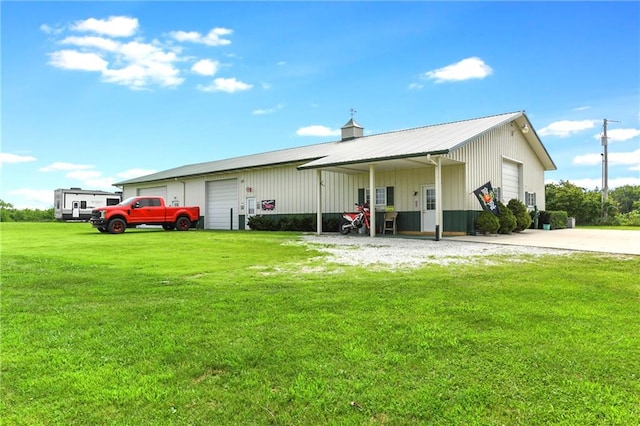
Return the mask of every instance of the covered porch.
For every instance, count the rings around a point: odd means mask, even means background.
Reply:
[[[323,200],[325,192],[339,190],[326,185],[325,173],[359,174],[367,176],[365,188],[359,188],[359,203],[369,202],[371,209],[369,237],[385,234],[383,219],[386,212],[394,212],[398,214],[398,235],[424,237],[431,236],[438,240],[447,235],[465,235],[467,231],[467,213],[464,208],[467,195],[465,188],[465,164],[442,155],[427,154],[408,158],[395,158],[337,164],[329,164],[316,167],[316,209],[317,233],[321,233],[324,210]],[[377,204],[377,193],[386,186],[388,190],[390,177],[394,183],[391,187],[394,200],[386,205]],[[345,210],[351,210],[352,205]]]

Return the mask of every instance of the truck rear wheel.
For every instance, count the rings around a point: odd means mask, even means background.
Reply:
[[[183,216],[178,218],[175,224],[175,228],[179,231],[187,231],[191,226],[191,221],[186,217]]]
[[[126,229],[127,226],[125,221],[121,219],[117,218],[115,218],[110,221],[107,227],[108,232],[112,234],[118,234],[123,233]]]

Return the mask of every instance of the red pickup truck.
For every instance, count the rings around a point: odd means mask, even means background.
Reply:
[[[173,230],[185,231],[191,228],[195,228],[200,217],[200,210],[198,206],[186,207],[174,207],[166,206],[163,197],[140,196],[128,198],[116,205],[100,207],[93,210],[89,222],[102,233],[106,232],[117,234],[124,232],[126,228],[144,224],[149,225],[161,225],[166,231]]]

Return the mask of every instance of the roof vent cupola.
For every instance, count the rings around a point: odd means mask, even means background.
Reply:
[[[363,136],[363,127],[358,124],[352,117],[341,129],[341,137],[342,141],[350,140],[356,138]]]

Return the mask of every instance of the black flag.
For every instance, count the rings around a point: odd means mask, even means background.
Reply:
[[[499,207],[490,181],[473,191],[479,201],[483,209],[489,211],[495,215],[498,216],[500,212]]]

